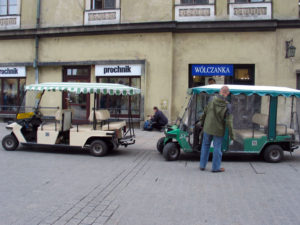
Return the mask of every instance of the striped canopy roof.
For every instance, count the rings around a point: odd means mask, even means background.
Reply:
[[[262,96],[268,95],[269,96],[282,96],[287,97],[294,96],[300,98],[300,90],[292,89],[292,88],[273,86],[264,86],[244,85],[225,85],[228,86],[231,94],[236,95],[243,94],[249,96],[255,94]],[[220,90],[224,85],[214,84],[216,85],[211,85],[196,87],[189,89],[188,92],[190,94],[195,94],[206,93],[211,94],[218,93]]]
[[[107,83],[83,83],[79,82],[75,83],[69,82],[54,82],[50,83],[44,83],[28,85],[25,88],[26,91],[64,91],[71,92],[79,94],[82,93],[86,94],[91,93],[105,94],[112,95],[134,95],[139,94],[141,93],[140,89],[124,85],[119,84]]]

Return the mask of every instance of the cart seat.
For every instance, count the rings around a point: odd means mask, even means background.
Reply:
[[[126,122],[124,121],[118,121],[114,122],[109,122],[108,124],[104,125],[103,124],[101,128],[103,131],[114,130],[118,130],[126,126]]]
[[[245,139],[252,138],[260,138],[267,135],[267,134],[260,130],[246,129],[234,129],[236,140],[238,142],[242,144],[243,144]],[[267,127],[268,123],[268,115],[259,113],[255,113],[252,118],[252,122],[253,124],[257,124],[264,127]]]
[[[55,114],[55,122],[51,122],[43,124],[43,123],[39,126],[38,130],[43,131],[68,131],[72,127],[71,123],[72,117],[72,110],[67,109],[65,110],[58,110]]]
[[[282,125],[277,125],[276,128],[276,134],[279,135],[294,135],[295,133],[294,129],[289,128],[285,128],[287,127]]]
[[[96,109],[95,114],[93,110],[90,113],[89,117],[89,121],[92,123],[94,118],[94,113],[97,121],[96,130],[108,131],[109,130],[118,130],[126,126],[126,122],[124,121],[117,121],[111,122],[109,121],[110,117],[110,114],[108,110],[97,110]],[[83,131],[89,131],[93,130],[93,124],[86,124],[84,125],[79,125],[73,126],[75,127],[71,129],[72,132]],[[99,122],[100,124],[100,125],[98,124]]]

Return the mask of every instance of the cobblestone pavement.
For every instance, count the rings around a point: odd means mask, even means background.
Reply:
[[[291,156],[285,153],[285,160],[278,164],[266,163],[255,156],[233,155],[224,156],[223,165],[227,172],[216,174],[199,170],[198,155],[183,154],[177,162],[166,162],[156,150],[156,141],[163,133],[137,131],[137,144],[123,148],[105,157],[100,158],[94,157],[79,149],[54,149],[35,147],[20,147],[17,151],[11,152],[5,151],[0,146],[0,224],[7,225],[63,224],[126,225],[143,224],[148,225],[195,225],[210,224],[223,225],[266,224],[279,225],[300,224],[300,151],[295,153]],[[4,124],[0,124],[0,139],[7,133],[4,128]],[[208,168],[212,167],[210,162]]]

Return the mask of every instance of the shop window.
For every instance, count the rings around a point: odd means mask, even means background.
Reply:
[[[138,118],[140,117],[140,95],[127,96],[107,95],[101,95],[97,97],[97,107],[101,109],[108,109],[113,117],[127,117],[129,112],[128,111],[129,108],[131,108],[131,113],[133,117]],[[132,87],[141,88],[141,81],[140,77],[98,77],[96,82],[107,83],[116,83],[130,86]]]
[[[186,4],[195,5],[202,5],[209,4],[209,0],[181,0],[181,4],[185,4],[188,5]]]
[[[91,5],[93,10],[110,9],[115,9],[116,7],[116,0],[91,0]]]
[[[24,96],[24,94],[25,78],[1,78],[0,81],[0,91],[1,95],[0,102],[1,105],[0,110],[2,112],[12,113],[16,113],[18,108],[19,107]]]
[[[0,15],[14,15],[18,14],[18,7],[17,0],[0,0]]]
[[[234,65],[234,72],[233,76],[227,77],[226,76],[225,83],[230,84],[239,84],[250,85],[254,85],[255,83],[254,76],[255,66],[253,65],[249,65],[245,64],[247,65]]]

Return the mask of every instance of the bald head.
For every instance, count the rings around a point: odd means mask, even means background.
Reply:
[[[230,94],[230,90],[229,90],[228,86],[224,86],[220,89],[220,93],[219,91],[220,95],[221,95],[225,97],[226,97]]]

